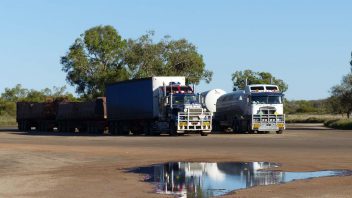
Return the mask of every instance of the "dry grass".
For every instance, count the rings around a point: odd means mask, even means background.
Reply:
[[[16,118],[12,116],[6,115],[0,115],[0,126],[15,126],[17,125],[16,120]]]
[[[288,114],[290,115],[286,115],[286,122],[289,123],[323,123],[327,121],[332,120],[345,119],[343,118],[346,118],[341,115],[322,114]]]
[[[330,120],[325,122],[324,125],[331,128],[347,130],[351,130],[352,128],[352,119],[348,119],[344,118],[346,119],[340,119]]]

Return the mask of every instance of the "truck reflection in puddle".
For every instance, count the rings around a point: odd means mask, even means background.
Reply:
[[[266,185],[284,183],[289,182],[294,180],[328,176],[336,176],[351,175],[351,171],[345,170],[318,171],[310,172],[288,172],[265,170],[265,169],[278,167],[279,165],[275,163],[265,162],[260,162],[236,163],[232,162],[214,163],[179,162],[169,162],[169,163],[153,165],[148,167],[142,167],[131,170],[135,173],[145,174],[145,181],[155,184],[157,193],[174,195],[178,197],[207,197],[220,196],[236,190],[261,185]]]

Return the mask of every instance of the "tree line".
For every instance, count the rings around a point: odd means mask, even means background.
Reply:
[[[344,113],[349,119],[352,112],[352,52],[351,55],[351,59],[350,64],[351,68],[351,72],[342,77],[341,83],[332,87],[330,91],[331,95],[328,100],[334,110],[334,113]]]
[[[66,79],[68,83],[76,88],[76,93],[84,98],[89,99],[104,95],[105,88],[106,84],[131,79],[135,79],[156,76],[185,76],[187,84],[197,84],[202,80],[208,83],[212,80],[213,72],[206,69],[203,57],[197,50],[196,46],[185,39],[174,40],[169,36],[165,36],[159,41],[154,41],[154,32],[150,31],[136,39],[123,39],[115,28],[111,26],[97,26],[87,30],[78,38],[74,42],[70,47],[67,53],[61,57],[62,70],[67,73]],[[284,93],[288,88],[288,85],[282,80],[275,77],[271,74],[267,72],[257,72],[250,70],[238,71],[232,74],[233,87],[240,88],[244,88],[246,79],[250,84],[269,83],[271,82],[278,85]]]
[[[13,117],[16,113],[16,102],[47,102],[59,99],[61,100],[63,99],[71,101],[78,101],[78,99],[74,97],[71,93],[67,92],[65,86],[59,87],[47,88],[40,90],[30,89],[24,88],[21,84],[17,84],[14,88],[5,88],[4,92],[0,96],[0,116],[9,116]]]
[[[170,36],[165,36],[157,42],[154,38],[156,34],[152,31],[148,32],[136,39],[126,39],[122,38],[114,27],[110,26],[97,26],[87,30],[77,38],[69,48],[66,54],[61,57],[62,70],[67,74],[66,79],[69,84],[75,88],[80,100],[87,100],[104,95],[106,84],[125,80],[142,78],[154,76],[185,76],[188,84],[197,84],[203,80],[208,83],[212,80],[213,72],[205,68],[205,64],[202,56],[195,45],[185,39],[172,40]],[[293,101],[285,100],[285,109],[287,113],[326,113],[345,114],[349,117],[352,112],[352,72],[343,77],[341,84],[335,86],[331,88],[331,96],[323,100],[313,100],[309,101],[305,100]],[[47,88],[39,91],[26,89],[18,85],[13,88],[6,88],[0,99],[0,115],[6,114],[11,115],[15,115],[15,102],[20,101],[25,101],[42,102],[59,97],[65,97],[72,101],[79,100],[66,91],[66,87],[54,87],[52,90]],[[249,70],[237,70],[232,75],[232,81],[234,89],[243,89],[246,81],[250,84],[267,84],[271,83],[279,86],[280,90],[284,92],[288,90],[288,85],[281,79],[275,77],[269,72],[260,72]],[[352,68],[352,60],[350,64]]]

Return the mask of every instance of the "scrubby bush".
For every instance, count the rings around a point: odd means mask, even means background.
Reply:
[[[325,122],[324,125],[327,127],[338,129],[348,130],[352,129],[352,120],[348,119],[340,119],[336,120],[330,120]]]
[[[322,114],[290,114],[286,115],[286,122],[289,123],[323,123],[330,120],[342,119],[343,117],[340,115]]]
[[[79,100],[71,94],[66,91],[66,87],[55,87],[52,89],[46,88],[40,91],[35,90],[31,89],[31,90],[24,88],[19,84],[12,88],[5,88],[5,90],[0,96],[0,126],[7,126],[16,124],[16,102],[22,101],[29,102],[41,102],[50,101],[58,99],[60,100],[64,98],[69,101],[75,101]]]
[[[295,118],[289,119],[291,118],[286,119],[286,122],[289,123],[324,123],[326,120],[326,118],[325,118],[309,117],[307,118]]]
[[[2,114],[4,115],[0,115],[0,126],[11,126],[16,125],[16,120],[15,116],[13,116],[6,114]]]

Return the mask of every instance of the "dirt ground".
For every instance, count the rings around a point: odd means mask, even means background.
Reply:
[[[75,135],[55,133],[19,132],[15,130],[5,129],[0,129],[0,197],[165,197],[165,195],[155,194],[152,185],[143,181],[143,176],[127,172],[127,168],[171,161],[207,161],[211,162],[220,161],[261,161],[276,162],[283,165],[277,169],[288,171],[308,171],[334,169],[352,169],[352,131],[333,130],[325,128],[319,125],[297,125],[291,125],[282,135],[272,134],[212,134],[206,137],[195,135],[176,137],[163,136],[157,137],[132,136],[128,137]],[[285,184],[262,186],[238,191],[224,197],[352,197],[352,175],[343,177],[328,177],[297,181]]]

